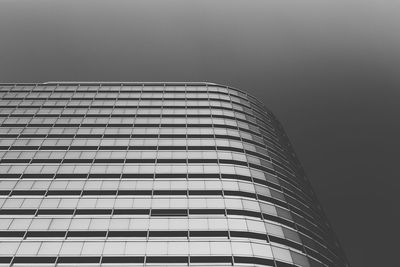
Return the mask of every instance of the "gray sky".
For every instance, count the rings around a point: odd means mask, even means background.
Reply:
[[[343,246],[352,266],[396,266],[398,243],[394,236],[399,234],[398,192],[400,187],[398,170],[400,125],[398,116],[400,112],[400,0],[317,1],[230,1],[226,0],[200,1],[90,1],[44,1],[4,1],[0,2],[0,82],[88,81],[210,81],[241,88],[259,97],[277,116],[283,124]]]

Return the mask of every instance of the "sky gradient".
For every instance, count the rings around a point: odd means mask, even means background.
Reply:
[[[400,219],[398,203],[400,184],[399,174],[400,124],[400,2],[387,0],[319,1],[229,1],[225,0],[185,1],[52,1],[48,0],[28,1],[2,0],[0,4],[0,82],[94,81],[206,81],[219,83],[243,89],[256,96],[270,108],[282,123],[305,169],[352,266],[396,266]]]

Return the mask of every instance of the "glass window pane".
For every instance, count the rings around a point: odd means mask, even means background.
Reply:
[[[0,248],[1,246],[0,255],[13,255],[16,251],[20,243],[18,242],[0,242]]]
[[[20,245],[17,252],[18,255],[36,255],[38,251],[41,244],[41,242],[29,242],[25,241],[20,244]]]
[[[101,255],[103,249],[104,243],[105,242],[85,242],[82,249],[82,255]]]
[[[104,248],[103,253],[106,255],[119,255],[124,254],[125,248],[125,242],[106,242]]]
[[[78,255],[82,252],[81,251],[83,245],[83,242],[68,242],[68,241],[63,243],[60,253],[62,255]]]
[[[38,254],[42,256],[45,255],[51,255],[53,256],[58,254],[62,245],[62,242],[43,242],[38,253]]]
[[[187,255],[189,251],[188,244],[190,243],[186,242],[168,242],[168,255]]]
[[[146,250],[146,243],[144,242],[127,242],[126,245],[126,249],[125,253],[128,255],[144,255]]]
[[[210,246],[209,242],[190,242],[190,254],[193,255],[210,255]]]
[[[34,219],[31,224],[29,228],[31,230],[47,230],[51,222],[51,219]]]
[[[149,255],[163,255],[167,254],[167,242],[148,242],[147,245],[146,254]]]
[[[230,242],[210,242],[210,244],[211,254],[216,255],[229,255],[232,253],[231,250]]]

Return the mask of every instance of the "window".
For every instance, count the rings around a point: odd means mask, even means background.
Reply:
[[[9,228],[9,230],[23,230],[27,229],[31,221],[31,219],[14,219],[11,224]]]
[[[265,227],[266,227],[268,233],[272,235],[280,237],[284,237],[283,228],[281,226],[273,224],[267,223],[265,223]]]
[[[109,209],[113,208],[115,200],[114,198],[99,198],[97,199],[96,208],[106,209]]]
[[[244,242],[231,242],[232,248],[232,253],[235,255],[252,255],[252,249],[250,243]]]
[[[88,229],[90,222],[91,219],[78,219],[74,218],[71,222],[71,223],[69,227],[70,230],[88,230]]]
[[[288,249],[285,249],[274,246],[272,246],[272,252],[274,256],[277,260],[280,260],[288,262],[292,262],[292,260],[290,252]]]
[[[95,208],[96,206],[96,204],[97,198],[81,198],[79,201],[78,208],[83,209]]]
[[[161,242],[153,241],[151,242],[147,242],[146,254],[149,255],[166,255],[168,250],[168,243],[166,242]]]
[[[35,218],[32,222],[29,228],[29,230],[47,230],[49,228],[51,221],[51,219],[39,219]]]
[[[44,198],[42,202],[41,203],[40,208],[45,208],[52,209],[57,208],[59,203],[61,199],[57,198]]]
[[[190,253],[192,255],[209,255],[211,254],[210,247],[210,242],[193,242],[193,241],[189,243]]]
[[[149,230],[165,230],[168,225],[168,219],[151,219],[150,221],[150,225]]]
[[[128,255],[138,255],[142,256],[145,255],[146,249],[146,243],[144,242],[126,242],[125,253]]]
[[[129,229],[129,225],[130,219],[110,219],[109,228],[111,230],[125,230]]]
[[[64,230],[68,229],[69,224],[70,224],[71,219],[65,218],[61,219],[52,219],[49,230]]]
[[[136,230],[148,230],[149,226],[149,219],[131,219],[129,229]]]
[[[13,219],[2,218],[0,221],[0,230],[3,231],[3,230],[7,230]]]
[[[210,242],[210,251],[212,255],[229,255],[232,253],[231,248],[231,246],[229,242]]]
[[[0,248],[1,246],[0,255],[12,256],[15,253],[18,248],[20,244],[19,242],[0,242]]]
[[[60,256],[79,255],[80,255],[83,246],[83,242],[74,242],[66,241],[65,243],[64,241],[60,252]]]
[[[89,226],[89,230],[107,230],[109,225],[110,220],[108,219],[102,219],[92,218]]]
[[[191,231],[198,230],[207,230],[208,228],[208,220],[206,219],[190,219],[189,222],[189,228]]]
[[[42,242],[41,246],[39,250],[38,255],[42,256],[46,255],[50,255],[53,256],[58,254],[61,248],[62,244],[62,242]]]
[[[171,230],[187,230],[188,228],[188,219],[186,218],[170,218],[172,219],[168,219],[168,229]]]
[[[168,246],[167,251],[168,251],[168,255],[187,255],[189,251],[188,250],[188,243],[186,242],[168,242],[167,245]]]
[[[244,231],[248,231],[246,223],[246,221],[241,219],[228,219],[228,223],[230,231],[231,230]]]
[[[256,243],[252,242],[254,243],[251,243],[252,248],[253,252],[256,257],[271,258],[273,257],[271,248],[270,246],[266,244]]]
[[[17,253],[18,256],[25,256],[32,255],[36,255],[41,245],[41,242],[32,242],[24,241],[26,242],[22,242],[19,247]]]
[[[132,198],[117,198],[115,201],[114,207],[117,208],[132,208],[133,206],[134,199]]]
[[[124,254],[125,250],[125,242],[105,242],[104,247],[103,254],[108,255],[120,255]]]
[[[208,219],[209,230],[224,230],[228,229],[227,219]]]

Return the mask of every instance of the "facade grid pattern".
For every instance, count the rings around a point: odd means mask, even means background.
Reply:
[[[279,122],[257,99],[237,89],[210,83],[84,83],[51,82],[42,84],[0,84],[0,265],[31,266],[111,266],[120,265],[273,266],[348,266],[347,261]]]

